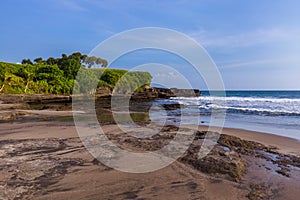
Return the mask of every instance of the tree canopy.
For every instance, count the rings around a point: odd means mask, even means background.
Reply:
[[[79,52],[75,52],[70,55],[62,54],[61,58],[50,57],[44,61],[41,57],[34,59],[34,63],[29,59],[23,59],[21,64],[16,64],[0,62],[0,93],[14,93],[20,94],[25,93],[30,94],[34,93],[47,94],[72,94],[73,90],[81,93],[90,92],[88,88],[105,87],[112,89],[119,83],[119,90],[120,90],[129,92],[144,85],[149,85],[152,78],[148,72],[129,72],[125,70],[111,69],[96,68],[97,66],[102,67],[107,67],[108,63],[105,59],[84,55]]]
[[[57,65],[64,73],[64,74],[67,78],[74,79],[77,73],[81,66],[91,68],[94,66],[97,67],[107,67],[109,63],[105,59],[93,56],[88,56],[79,52],[75,52],[68,56],[67,54],[62,54],[61,58],[59,58],[49,57],[48,59],[44,60],[40,57],[34,59],[35,64],[42,64],[40,63],[51,65]],[[29,59],[23,59],[21,64],[33,64],[31,60]]]

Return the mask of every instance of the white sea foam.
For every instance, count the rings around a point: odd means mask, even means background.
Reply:
[[[173,97],[169,99],[174,100],[180,101],[180,100],[188,102],[201,101],[201,100],[206,101],[223,101],[224,99],[227,101],[235,101],[240,102],[238,101],[249,102],[265,102],[284,103],[291,103],[291,102],[300,104],[300,99],[281,98],[270,98],[252,97],[221,97],[207,96],[204,96],[200,97]]]
[[[300,140],[300,91],[291,92],[289,91],[276,91],[272,92],[256,91],[244,92],[239,91],[235,92],[230,92],[228,97],[205,96],[189,98],[183,97],[176,97],[166,100],[158,100],[158,104],[168,104],[179,103],[185,105],[176,110],[168,111],[169,120],[175,120],[176,122],[180,121],[180,117],[183,117],[185,122],[189,124],[195,124],[199,122],[193,119],[200,114],[201,123],[209,125],[211,117],[218,117],[218,110],[222,111],[226,110],[227,114],[226,116],[225,127],[238,128],[271,133],[293,138]],[[217,114],[212,116],[212,112],[213,111]]]
[[[235,113],[236,112],[241,112],[251,114],[256,114],[279,115],[300,115],[300,99],[278,98],[272,98],[250,97],[220,97],[204,96],[202,97],[192,97],[194,98],[177,97],[171,98],[169,101],[177,102],[184,105],[189,106],[197,105],[201,109],[225,109],[229,112]]]

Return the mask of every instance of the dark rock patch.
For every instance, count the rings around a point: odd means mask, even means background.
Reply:
[[[249,194],[247,196],[249,200],[266,200],[271,198],[271,196],[270,191],[268,186],[264,185],[253,184],[250,186],[251,190]]]

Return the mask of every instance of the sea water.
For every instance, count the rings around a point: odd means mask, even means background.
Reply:
[[[300,140],[300,91],[226,91],[226,97],[221,97],[215,93],[211,93],[207,91],[203,91],[201,97],[192,97],[188,98],[184,97],[176,97],[169,99],[160,99],[155,101],[153,105],[157,104],[159,109],[154,110],[151,116],[151,120],[158,121],[164,121],[168,123],[182,124],[180,123],[188,124],[211,125],[211,121],[213,117],[217,117],[219,116],[211,113],[226,113],[224,127],[242,129],[270,133]],[[165,111],[158,106],[160,105],[169,104],[173,104],[178,103],[182,105],[182,107],[174,110]]]

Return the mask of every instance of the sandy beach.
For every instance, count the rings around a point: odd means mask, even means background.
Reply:
[[[0,16],[1,31],[0,46],[0,200],[296,200],[300,199],[300,22],[300,1],[187,1],[183,0],[167,1],[148,0],[114,1],[79,0],[45,1],[29,0],[25,1],[2,1]]]
[[[21,110],[27,114],[22,115],[22,120],[10,120],[1,122],[0,131],[0,158],[1,162],[0,195],[1,199],[296,199],[300,194],[299,190],[300,178],[300,156],[299,141],[274,135],[228,128],[224,129],[216,148],[204,159],[200,161],[194,159],[194,151],[198,143],[196,143],[179,159],[167,167],[153,172],[138,174],[121,172],[110,168],[102,164],[90,154],[84,146],[79,137],[73,122],[56,120],[60,117],[72,117],[72,111],[53,111],[45,110],[41,111]],[[153,144],[148,141],[138,141],[131,138],[124,139],[124,135],[115,124],[102,125],[103,130],[110,133],[109,137],[114,139],[120,146],[124,145],[134,150],[140,150],[144,147],[151,149]],[[207,127],[200,127],[196,135],[199,143]],[[171,134],[176,128],[170,126],[160,134]],[[164,145],[164,137],[157,137],[160,142]],[[25,119],[33,116],[38,120],[33,121]],[[221,148],[225,146],[231,150],[225,151]],[[128,144],[119,143],[126,140]]]

